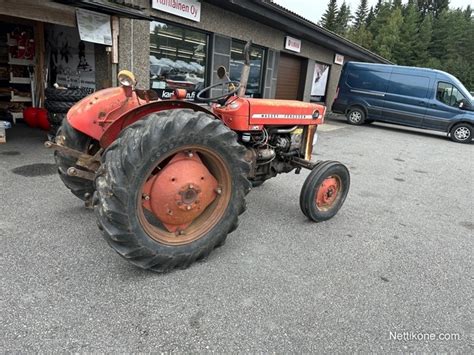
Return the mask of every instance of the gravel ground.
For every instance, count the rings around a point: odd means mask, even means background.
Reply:
[[[186,270],[160,275],[137,269],[115,254],[101,237],[92,212],[83,208],[81,202],[66,189],[54,172],[52,153],[42,147],[43,134],[18,125],[7,132],[7,144],[0,145],[0,320],[0,351],[5,352],[148,352],[153,351],[280,352],[428,352],[473,353],[473,317],[472,313],[474,213],[473,209],[474,145],[455,144],[442,135],[378,124],[359,127],[348,126],[341,120],[332,120],[320,130],[316,158],[340,160],[350,168],[352,179],[351,190],[344,206],[334,219],[318,224],[310,223],[299,210],[299,191],[308,173],[281,175],[248,194],[248,211],[242,216],[239,228],[229,237],[226,245],[212,253],[207,261],[198,263]],[[408,338],[420,334],[437,338],[420,340]]]

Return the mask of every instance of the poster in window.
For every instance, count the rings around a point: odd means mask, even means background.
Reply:
[[[321,97],[325,95],[330,66],[325,64],[317,63],[316,62],[313,77],[311,93],[311,96],[316,96]]]
[[[48,55],[49,61],[48,65],[50,86],[56,83],[62,86],[70,88],[84,88],[95,89],[96,85],[95,74],[95,60],[94,45],[88,42],[82,41],[76,28],[68,27],[58,25],[54,25],[47,29],[46,35],[47,47],[49,51]]]

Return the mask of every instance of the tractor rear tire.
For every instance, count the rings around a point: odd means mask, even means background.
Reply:
[[[60,178],[69,190],[77,197],[84,201],[91,201],[94,190],[94,185],[92,181],[77,177],[69,176],[67,173],[68,168],[75,167],[78,169],[83,169],[75,165],[77,160],[78,159],[59,151],[55,151],[54,156]],[[64,136],[64,144],[69,148],[83,152],[88,152],[91,142],[91,138],[84,134],[74,129],[69,123],[67,119],[64,119],[61,126],[57,132],[57,136]]]
[[[250,180],[251,184],[253,188],[256,188],[264,184],[265,180]]]
[[[207,114],[190,110],[176,109],[152,114],[124,129],[117,140],[107,149],[103,157],[103,164],[96,178],[96,192],[93,203],[99,226],[108,244],[121,256],[136,266],[156,272],[167,272],[175,268],[185,269],[196,261],[207,257],[213,249],[224,244],[227,235],[237,228],[239,215],[246,211],[245,196],[250,190],[250,184],[246,177],[250,168],[244,158],[246,149],[238,143],[236,134],[228,128],[220,121]],[[146,214],[143,200],[154,201],[144,191],[143,186],[153,178],[166,170],[170,160],[183,152],[191,152],[190,146],[198,147],[221,160],[220,168],[224,167],[225,175],[232,183],[228,186],[222,185],[222,194],[227,202],[219,211],[218,217],[214,218],[217,208],[211,203],[200,216],[193,220],[195,225],[183,230],[183,238],[195,234],[194,239],[179,241],[181,232],[175,234],[162,228],[154,231],[142,217]],[[165,181],[176,181],[174,177]],[[201,225],[206,225],[205,229],[199,229]],[[203,163],[208,158],[202,158]]]
[[[324,161],[318,165],[310,172],[303,185],[300,195],[300,207],[304,215],[315,222],[319,222],[327,220],[335,216],[342,206],[347,196],[350,185],[350,175],[348,170],[345,165],[335,161]]]

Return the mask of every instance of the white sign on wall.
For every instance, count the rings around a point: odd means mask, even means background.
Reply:
[[[315,67],[313,77],[312,87],[311,92],[311,96],[324,96],[326,92],[327,81],[329,74],[329,65],[324,64],[320,63],[315,63]]]
[[[289,36],[286,36],[285,39],[285,49],[295,52],[300,53],[301,49],[301,40],[299,40]]]
[[[113,45],[112,44],[112,37],[110,20],[110,16],[108,15],[91,11],[82,9],[76,9],[76,14],[78,27],[79,31],[80,39],[87,42],[97,43],[109,46]]]
[[[335,56],[334,63],[341,65],[345,64],[344,63],[344,56],[340,54],[337,54],[336,52]]]
[[[201,14],[201,3],[196,0],[152,0],[152,8],[194,21],[199,22]]]

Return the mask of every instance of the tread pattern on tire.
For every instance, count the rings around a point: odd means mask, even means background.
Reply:
[[[472,140],[473,136],[473,128],[470,124],[462,122],[460,123],[458,123],[453,126],[450,131],[450,137],[453,142],[464,144],[470,144]],[[461,127],[463,126],[467,127],[470,131],[471,133],[469,138],[465,140],[458,140],[454,135],[455,130],[460,127]]]
[[[237,228],[239,215],[246,211],[245,196],[250,190],[250,184],[246,177],[250,166],[244,159],[246,149],[237,142],[236,134],[215,118],[202,112],[196,112],[191,110],[175,109],[152,114],[124,129],[119,137],[106,151],[103,156],[103,164],[97,175],[95,193],[93,203],[98,222],[109,245],[120,255],[138,267],[158,272],[166,272],[176,268],[186,268],[197,260],[206,258],[213,249],[223,245],[228,234]],[[171,246],[159,243],[148,236],[139,224],[136,214],[136,199],[139,193],[137,185],[145,178],[141,168],[149,158],[157,160],[171,150],[187,144],[202,144],[213,148],[225,157],[232,175],[232,197],[223,217],[206,235],[188,244],[177,246]]]
[[[308,210],[310,204],[314,204],[314,186],[311,186],[314,181],[319,179],[326,171],[326,169],[329,169],[333,166],[339,165],[343,166],[340,162],[334,161],[324,161],[317,165],[310,174],[312,173],[316,175],[311,179],[308,177],[305,181],[302,187],[300,195],[300,208],[304,215],[308,218],[314,221],[319,221],[323,221],[332,218],[333,215],[337,214],[338,211],[342,206],[346,198],[350,185],[350,175],[347,176],[346,186],[344,186],[345,190],[344,194],[341,198],[341,201],[338,208],[329,213],[330,216],[320,216],[315,220],[316,216],[311,216],[311,212],[312,211]],[[344,167],[348,174],[350,173],[345,166]]]
[[[84,196],[88,193],[92,196],[94,189],[94,185],[92,181],[76,177],[69,176],[66,172],[69,167],[74,167],[77,159],[59,151],[55,151],[54,156],[60,178],[69,190],[77,197],[85,201],[88,199]],[[65,145],[70,148],[81,151],[86,152],[90,142],[90,138],[72,127],[66,119],[64,119],[56,135],[62,135],[65,139]]]
[[[61,125],[63,121],[66,117],[66,114],[64,113],[53,113],[49,112],[48,115],[48,121],[49,121],[51,125]]]
[[[67,89],[45,88],[45,96],[47,100],[52,101],[56,101],[63,102],[61,101],[70,102],[75,102],[79,101],[89,95],[85,90],[77,89]]]
[[[67,113],[72,106],[77,102],[63,101],[59,101],[45,100],[45,109],[51,113]]]

